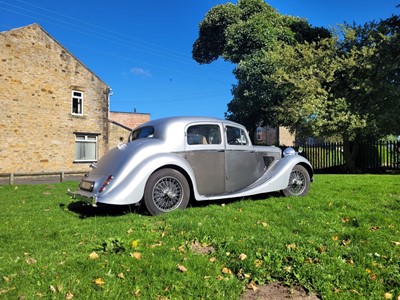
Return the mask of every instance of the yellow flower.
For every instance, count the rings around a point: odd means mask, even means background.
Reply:
[[[133,240],[131,244],[132,248],[138,248],[139,242],[139,240]]]

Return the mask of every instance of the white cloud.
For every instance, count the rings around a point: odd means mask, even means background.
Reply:
[[[135,67],[130,70],[134,75],[146,77],[150,77],[152,76],[150,72],[150,71],[144,69],[139,67]]]

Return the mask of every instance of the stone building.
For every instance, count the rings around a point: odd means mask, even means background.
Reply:
[[[255,143],[261,145],[272,145],[289,146],[293,146],[296,144],[296,140],[295,135],[291,133],[287,128],[283,127],[271,127],[265,126],[267,127],[258,127],[255,134],[256,135],[255,139]]]
[[[109,102],[110,87],[37,24],[27,26],[0,33],[0,108],[2,115],[0,122],[0,174],[9,173],[27,173],[72,171],[86,171],[90,163],[96,160],[117,144],[122,136],[126,138],[129,133],[130,125],[123,124],[124,120],[110,120]],[[135,125],[150,119],[150,114],[125,114],[138,121]]]

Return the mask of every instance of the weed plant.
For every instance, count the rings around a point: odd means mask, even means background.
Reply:
[[[264,195],[251,199],[197,204],[185,210],[152,217],[130,207],[93,208],[69,198],[65,193],[68,188],[75,189],[76,183],[41,185],[0,186],[0,299],[239,299],[244,289],[276,281],[289,285],[299,284],[323,299],[396,299],[400,296],[400,229],[399,220],[400,200],[399,177],[382,175],[318,175],[308,196],[287,198],[276,195]]]

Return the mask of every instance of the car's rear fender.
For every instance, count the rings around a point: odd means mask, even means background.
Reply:
[[[101,193],[97,195],[97,202],[106,204],[125,205],[138,203],[143,197],[146,184],[150,176],[157,170],[169,166],[175,168],[182,169],[190,179],[190,184],[195,186],[195,180],[193,171],[187,161],[180,156],[174,153],[164,153],[162,154],[158,154],[148,158],[135,166],[129,173],[122,178],[118,179],[118,174],[113,175],[118,182],[116,186],[102,194]]]

